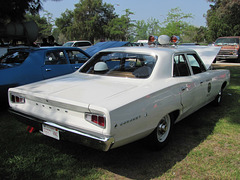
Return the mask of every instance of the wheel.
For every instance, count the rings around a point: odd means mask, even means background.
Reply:
[[[150,136],[153,148],[158,150],[162,148],[168,143],[172,133],[173,121],[173,116],[169,114],[167,114],[161,119],[158,125],[155,130],[154,130]]]
[[[222,100],[222,94],[223,92],[222,87],[221,89],[216,97],[213,102],[213,103],[215,106],[219,106],[221,104]]]

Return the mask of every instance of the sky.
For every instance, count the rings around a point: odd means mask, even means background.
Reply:
[[[180,8],[184,14],[192,13],[193,19],[185,20],[192,25],[199,27],[202,26],[206,26],[206,20],[203,16],[208,13],[207,12],[210,8],[210,3],[205,0],[102,0],[105,2],[114,5],[116,14],[121,15],[125,14],[125,9],[128,9],[135,14],[130,16],[132,20],[142,20],[146,21],[151,18],[155,18],[161,22],[166,18],[169,11],[174,8]],[[53,19],[60,17],[63,12],[67,9],[72,10],[75,8],[74,4],[79,3],[79,0],[66,0],[56,1],[48,0],[43,2],[43,9],[53,14]],[[43,10],[40,14],[41,15],[43,14]]]

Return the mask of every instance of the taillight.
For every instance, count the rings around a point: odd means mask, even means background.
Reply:
[[[10,97],[11,102],[13,103],[17,103],[24,104],[25,102],[25,98],[20,96],[11,94]]]
[[[96,125],[101,126],[99,127],[105,128],[106,123],[106,119],[105,116],[101,115],[93,114],[89,113],[85,113],[85,118],[86,120],[91,122]]]

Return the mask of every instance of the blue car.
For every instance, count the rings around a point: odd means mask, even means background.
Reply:
[[[77,70],[84,63],[91,57],[89,54],[79,48],[75,47],[68,47],[57,46],[53,47],[48,47],[36,48],[30,47],[9,49],[7,53],[0,58],[0,94],[1,102],[7,101],[7,94],[8,88],[26,84],[50,78],[71,73]]]

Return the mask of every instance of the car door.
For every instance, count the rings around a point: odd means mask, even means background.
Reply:
[[[42,72],[44,79],[46,79],[62,75],[68,74],[74,72],[72,68],[70,63],[69,63],[63,50],[50,50],[45,53],[44,65],[42,67]]]
[[[193,74],[192,69],[189,62],[188,61],[188,55],[184,53],[180,54],[175,54],[174,58],[174,62],[173,75],[176,79],[178,83],[178,86],[181,98],[182,112],[182,118],[186,117],[187,116],[197,110],[203,103],[203,99],[205,95],[202,91],[204,89],[202,81],[202,76],[195,74]]]
[[[89,55],[83,53],[82,51],[76,50],[66,50],[67,55],[73,71],[75,71],[81,67],[90,57],[91,56],[87,56]]]
[[[173,76],[177,82],[178,91],[180,92],[182,109],[182,115],[183,119],[185,117],[196,109],[196,100],[195,100],[197,97],[196,87],[194,82],[194,78],[191,76],[191,72],[185,54],[175,54],[174,59]]]

